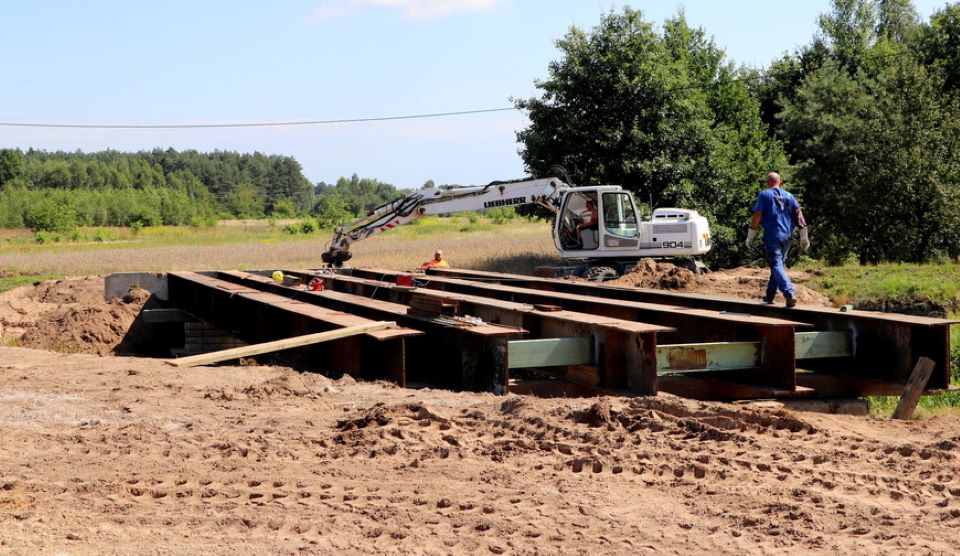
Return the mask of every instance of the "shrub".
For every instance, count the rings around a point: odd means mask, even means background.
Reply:
[[[304,234],[311,234],[315,232],[318,228],[316,224],[312,219],[306,219],[301,222],[299,231]]]

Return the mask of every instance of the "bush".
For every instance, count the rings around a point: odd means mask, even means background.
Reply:
[[[60,234],[55,232],[48,231],[42,230],[37,230],[35,233],[35,238],[36,242],[40,244],[59,243],[61,240]]]
[[[64,232],[71,231],[76,228],[76,221],[74,212],[71,206],[52,200],[46,199],[35,203],[27,207],[24,222],[33,232]]]
[[[306,219],[301,221],[299,231],[304,234],[311,234],[317,231],[318,227],[314,221],[310,219]]]
[[[490,209],[486,212],[490,217],[495,225],[500,225],[516,217],[516,211],[514,207],[499,207],[497,208]]]

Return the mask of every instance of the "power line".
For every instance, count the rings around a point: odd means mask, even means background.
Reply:
[[[41,128],[82,129],[111,129],[120,130],[143,129],[198,129],[288,127],[404,120],[437,118],[520,110],[516,107],[494,108],[393,116],[321,120],[273,121],[208,124],[78,124],[56,123],[14,122],[0,122],[0,127]],[[766,79],[768,75],[760,74],[758,75],[734,77],[726,81],[670,87],[664,92],[671,93],[699,89],[726,84],[742,83]],[[862,57],[861,61],[886,58],[896,58],[914,54],[908,51],[870,55]],[[839,68],[845,64],[836,60],[832,63],[821,63],[812,71],[817,71],[828,68]]]
[[[0,122],[0,126],[5,127],[38,128],[100,129],[197,129],[230,128],[277,127],[305,126],[352,123],[436,118],[517,110],[515,107],[496,108],[407,115],[342,119],[318,120],[280,121],[249,122],[208,124],[76,124],[54,123],[8,122]]]

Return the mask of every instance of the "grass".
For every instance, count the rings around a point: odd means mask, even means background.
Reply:
[[[54,279],[62,277],[54,274],[25,274],[7,273],[0,271],[0,292],[5,291],[24,285],[40,281]]]
[[[854,265],[835,267],[806,266],[815,276],[803,284],[821,291],[838,305],[849,304],[879,309],[901,307],[914,307],[921,311],[925,306],[931,310],[946,313],[960,311],[960,264],[911,264],[902,263],[871,266]]]
[[[951,392],[943,394],[921,397],[914,415],[914,419],[923,419],[938,416],[960,416],[960,392]],[[892,415],[899,401],[899,396],[875,396],[867,398],[870,402],[871,414],[888,417]]]
[[[33,236],[29,231],[3,231],[0,235],[0,271],[17,275],[34,274],[53,277],[109,274],[113,272],[271,268],[315,268],[321,265],[320,256],[332,236],[331,230],[321,230],[312,234],[290,234],[265,222],[256,222],[239,226],[220,226],[211,228],[169,227],[145,228],[136,234],[127,229],[109,229],[111,241],[39,244],[25,239]],[[498,225],[488,218],[474,216],[457,218],[423,218],[413,225],[401,227],[375,236],[354,245],[352,265],[412,269],[430,258],[436,248],[441,248],[452,264],[462,267],[530,272],[535,265],[558,261],[550,236],[548,223],[514,219]],[[101,229],[84,230],[84,236]],[[39,278],[23,278],[23,284]]]

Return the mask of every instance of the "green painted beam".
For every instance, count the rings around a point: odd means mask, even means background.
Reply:
[[[696,371],[716,371],[741,369],[758,367],[760,363],[760,342],[720,342],[712,343],[661,345],[657,347],[657,368],[658,374],[663,375]]]
[[[833,357],[846,357],[852,355],[848,331],[826,331],[822,332],[795,332],[795,359],[809,359]]]
[[[590,365],[594,364],[591,354],[591,338],[586,338],[574,337],[570,338],[559,338],[528,340],[516,340],[508,342],[508,358],[509,368],[529,368],[574,365]]]
[[[658,374],[663,375],[688,372],[734,370],[759,367],[760,363],[761,342],[719,342],[715,343],[680,344],[658,345],[657,350],[657,366]],[[844,331],[826,331],[822,332],[795,332],[795,360],[834,357],[847,357],[852,355],[849,340],[849,333]]]

